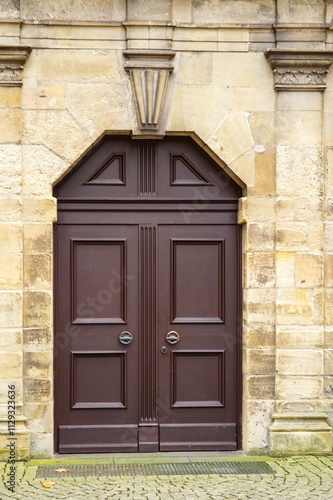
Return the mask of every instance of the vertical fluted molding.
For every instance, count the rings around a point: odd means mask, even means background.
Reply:
[[[152,423],[156,421],[156,384],[157,380],[156,369],[156,227],[149,225],[140,226],[140,274],[141,278],[140,285],[140,386],[141,390],[140,405],[140,421],[143,423]]]
[[[140,143],[139,150],[139,192],[140,196],[156,196],[156,192],[155,151],[155,144],[149,141]]]

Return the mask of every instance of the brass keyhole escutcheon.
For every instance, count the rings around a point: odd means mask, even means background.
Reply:
[[[162,353],[164,354],[167,353],[167,347],[163,346],[162,345],[161,352]]]

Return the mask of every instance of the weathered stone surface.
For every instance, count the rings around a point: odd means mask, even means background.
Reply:
[[[25,223],[23,229],[23,238],[24,248],[26,253],[47,253],[52,251],[52,237],[53,231],[52,224],[29,224]],[[0,229],[1,232],[1,226]]]
[[[22,355],[20,352],[16,353],[11,353],[8,352],[0,354],[0,378],[7,379],[16,378],[21,369],[22,363]]]
[[[50,293],[46,292],[38,291],[25,291],[24,294],[24,327],[30,328],[31,327],[45,327],[52,326],[53,322],[52,308],[51,297]]]
[[[52,432],[53,428],[53,407],[52,403],[46,403],[42,404],[38,403],[29,403],[24,406],[25,413],[27,420],[27,428],[33,433],[48,433]]]
[[[0,200],[0,222],[13,222],[21,220],[21,214],[22,208],[21,201],[19,198],[5,197]],[[0,230],[1,232],[1,227]],[[1,242],[1,237],[0,240]]]
[[[247,253],[245,256],[245,269],[248,269],[248,271],[245,275],[244,286],[248,288],[269,288],[275,286],[275,255],[272,253],[268,253],[259,252],[255,253]]]
[[[20,12],[22,17],[28,19],[62,20],[72,20],[74,11],[76,20],[85,21],[108,21],[121,20],[125,19],[124,15],[120,17],[119,15],[121,11],[119,7],[122,2],[118,0],[94,0],[94,4],[89,4],[82,0],[73,0],[70,9],[68,7],[68,3],[64,0],[54,2],[53,0],[46,0],[42,6],[38,0],[24,0],[21,4]]]
[[[16,328],[22,326],[22,293],[18,291],[0,291],[0,328]]]
[[[24,400],[28,403],[41,403],[50,402],[52,395],[52,387],[50,379],[31,379],[29,378],[24,380]]]
[[[245,370],[248,374],[255,375],[269,375],[275,373],[275,354],[274,350],[270,349],[247,349],[245,352]]]
[[[21,351],[22,345],[22,333],[21,329],[0,329],[0,352],[4,353],[5,352],[17,352]]]
[[[268,429],[271,423],[271,416],[274,406],[274,400],[256,401],[250,401],[244,401],[244,424],[248,438],[245,444],[245,452],[251,454],[263,454],[268,452]]]
[[[56,201],[54,198],[44,199],[37,199],[27,198],[23,200],[23,220],[26,222],[51,222],[55,221],[56,217]]]
[[[26,254],[24,257],[24,283],[25,287],[32,289],[50,289],[52,285],[52,267],[51,256],[47,254]]]
[[[20,195],[21,191],[22,175],[22,166],[21,151],[19,146],[0,145],[0,196],[15,195]],[[1,120],[1,113],[0,115],[0,122]],[[1,137],[1,130],[0,135]]]
[[[22,254],[11,253],[5,254],[0,253],[0,289],[7,289],[7,290],[20,288],[22,285]]]
[[[247,118],[245,113],[232,111],[226,117],[214,135],[210,140],[208,144],[213,151],[228,164],[230,163],[248,151],[253,148],[253,139],[250,133]]]
[[[219,87],[213,87],[207,88],[202,86],[198,87],[191,87],[184,86],[175,88],[170,105],[170,109],[168,127],[170,130],[183,132],[190,131],[195,131],[197,135],[205,141],[208,141],[211,136],[219,125],[227,115],[227,101],[226,90]],[[187,112],[191,109],[191,113]]]
[[[15,109],[6,108],[8,109],[0,109],[0,144],[11,143],[16,143],[20,141],[21,135],[21,121],[20,112]]]
[[[185,85],[206,86],[211,85],[212,81],[213,72],[212,55],[203,53],[186,53],[186,52],[181,55],[181,59],[179,63],[179,68],[178,85]],[[195,67],[200,67],[200,72],[193,71]]]
[[[315,347],[322,348],[324,339],[323,336],[324,334],[322,326],[311,326],[313,325],[303,326],[299,325],[295,326],[290,325],[286,326],[280,325],[276,327],[276,346],[281,348],[286,347],[294,348],[307,347]],[[322,351],[318,350],[317,352],[319,353]]]
[[[309,139],[301,150],[288,146],[278,146],[276,152],[277,156],[276,160],[277,164],[277,191],[280,195],[297,196],[301,195],[310,197],[322,195],[323,189],[323,173],[322,164],[323,160],[321,147],[308,147]],[[294,130],[298,127],[294,124]],[[294,144],[292,138],[290,143]]]
[[[265,400],[267,399],[271,400],[275,398],[275,376],[270,375],[251,376],[247,378],[247,386],[248,394],[249,398],[261,400]]]
[[[23,180],[22,193],[24,197],[43,197],[47,196],[52,197],[52,183],[59,178],[68,166],[68,162],[61,160],[57,155],[53,154],[50,150],[43,146],[23,146]]]
[[[277,372],[282,375],[323,375],[323,354],[321,351],[312,349],[277,349],[276,362]]]
[[[42,351],[40,352],[49,351],[52,349],[52,334],[51,329],[45,328],[30,328],[32,329],[25,328],[23,331],[23,346],[24,350],[29,352],[36,351]]]
[[[296,287],[317,287],[322,286],[323,282],[323,259],[322,255],[308,254],[295,254],[295,281]]]
[[[17,224],[0,224],[0,252],[20,252],[22,247],[22,229],[21,225]]]
[[[281,375],[277,374],[276,379],[276,395],[277,399],[298,401],[304,399],[313,400],[322,398],[323,392],[323,381],[321,377],[299,375],[291,377],[286,375]]]
[[[26,378],[30,378],[34,379],[41,378],[47,378],[52,376],[52,353],[45,351],[43,352],[25,352],[23,360],[24,361],[23,368],[23,376]]]
[[[222,4],[216,0],[203,1],[193,2],[193,21],[199,23],[203,21],[214,23],[221,22],[226,23],[231,20],[234,22],[244,22],[245,18],[247,22],[252,22],[257,23],[258,21],[267,23],[274,22],[275,10],[273,0],[269,0],[263,4],[262,2],[257,0],[249,2],[241,0],[237,0],[236,6],[234,1],[230,0],[226,0]]]
[[[247,223],[245,229],[245,233],[244,250],[251,251],[263,252],[272,251],[274,247],[274,224],[270,223]]]

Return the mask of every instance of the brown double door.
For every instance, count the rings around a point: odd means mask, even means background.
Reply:
[[[172,205],[134,207],[129,203],[124,210],[115,205],[113,210],[96,211],[96,204],[74,211],[68,203],[64,217],[60,214],[56,232],[57,278],[57,293],[55,347],[56,382],[55,387],[56,411],[56,449],[61,453],[88,452],[200,450],[234,450],[238,448],[239,393],[238,292],[239,274],[238,251],[238,230],[234,215],[225,214],[215,206],[214,210],[194,210],[189,214]]]

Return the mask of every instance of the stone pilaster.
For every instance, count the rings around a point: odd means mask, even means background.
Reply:
[[[23,280],[21,175],[22,175],[21,130],[21,94],[23,66],[27,59],[31,49],[24,46],[0,46],[0,224],[0,308],[1,312],[0,325],[0,376],[1,380],[0,401],[0,455],[1,459],[9,458],[10,450],[9,444],[14,443],[11,448],[15,450],[16,459],[28,458],[30,451],[30,436],[25,424],[23,401],[22,347],[23,339],[22,329],[23,307]]]
[[[266,55],[274,73],[276,95],[276,232],[275,237],[276,259],[276,412],[272,415],[273,423],[270,429],[270,453],[274,455],[295,454],[323,454],[332,452],[332,431],[323,408],[323,378],[324,370],[323,347],[324,290],[323,273],[324,251],[324,216],[323,211],[324,195],[323,92],[326,87],[326,77],[333,58],[333,51],[317,49],[301,50],[294,48],[267,49]]]

